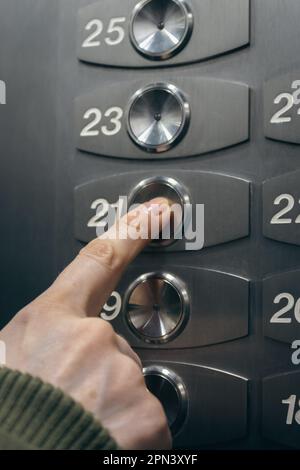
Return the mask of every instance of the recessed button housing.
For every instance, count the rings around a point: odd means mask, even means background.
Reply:
[[[166,343],[179,334],[185,326],[189,316],[189,305],[188,294],[184,284],[172,275],[167,273],[149,273],[141,276],[130,286],[125,297],[125,313],[126,319],[133,333],[146,342],[155,344]]]
[[[181,0],[143,0],[135,6],[131,21],[130,32],[131,41],[136,50],[142,55],[148,59],[153,60],[166,60],[180,52],[187,43],[190,38],[193,27],[193,16],[189,7],[185,1]]]
[[[183,225],[189,223],[188,216],[188,211],[184,211],[184,206],[190,204],[190,198],[185,188],[178,181],[173,178],[158,176],[160,177],[154,177],[143,180],[136,186],[129,197],[129,206],[139,205],[158,197],[163,197],[169,200],[172,207],[172,221],[170,225],[170,235],[169,239],[163,239],[162,235],[158,240],[154,240],[149,246],[158,247],[164,247],[172,245],[176,240],[176,236],[181,234],[182,236]]]
[[[190,107],[184,95],[176,86],[169,83],[159,83],[155,84],[151,84],[137,91],[133,96],[129,103],[127,121],[127,127],[129,135],[135,144],[146,151],[154,153],[160,153],[165,152],[177,144],[182,139],[186,132],[188,127],[190,115]]]
[[[179,377],[171,370],[161,366],[149,366],[144,369],[145,382],[150,392],[159,399],[165,411],[168,420],[168,424],[174,436],[179,431],[185,419],[187,411],[187,394],[185,386]]]

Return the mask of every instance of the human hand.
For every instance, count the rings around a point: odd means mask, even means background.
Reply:
[[[171,439],[165,415],[160,403],[146,388],[140,360],[126,341],[115,333],[110,324],[99,318],[99,313],[128,265],[150,241],[150,239],[133,239],[124,237],[111,239],[106,236],[95,240],[85,247],[70,265],[63,271],[50,288],[30,304],[20,311],[0,333],[0,339],[6,343],[7,355],[7,367],[36,376],[61,389],[94,415],[124,449],[168,449],[171,445]],[[128,233],[128,229],[149,222],[151,212],[159,219],[159,230],[170,220],[170,208],[166,199],[158,198],[140,208],[138,222],[136,216],[136,211],[130,213],[116,223],[120,233]]]

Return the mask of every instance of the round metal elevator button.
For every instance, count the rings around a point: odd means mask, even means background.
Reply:
[[[184,385],[180,378],[172,371],[166,368],[159,366],[150,366],[143,369],[147,387],[151,393],[159,399],[165,411],[167,417],[168,423],[173,435],[177,433],[182,425],[186,416],[187,410],[187,393]]]
[[[189,7],[185,0],[141,0],[134,9],[131,21],[130,34],[131,40],[133,45],[138,52],[149,60],[166,60],[179,53],[185,46],[190,39],[193,27],[193,16]]]
[[[190,117],[190,107],[182,92],[174,85],[167,83],[152,84],[136,92],[130,101],[128,108],[127,119],[127,126],[129,135],[135,144],[147,152],[160,153],[167,151],[178,143],[184,136],[188,128]]]
[[[168,342],[180,333],[186,324],[189,314],[189,308],[188,295],[184,284],[172,275],[165,273],[149,273],[139,277],[130,287],[125,298],[126,318],[130,327],[134,334],[147,343],[159,344]]]
[[[179,182],[172,178],[166,177],[153,177],[142,181],[136,186],[129,197],[129,206],[132,206],[136,204],[142,204],[154,198],[163,197],[169,200],[172,207],[172,220],[170,225],[169,238],[164,240],[162,233],[158,240],[153,240],[150,246],[157,247],[159,246],[164,247],[171,245],[176,241],[176,237],[180,239],[182,236],[184,223],[186,223],[184,206],[190,204],[190,198],[186,190]]]

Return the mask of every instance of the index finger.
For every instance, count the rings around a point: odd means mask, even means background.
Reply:
[[[69,306],[71,311],[79,315],[98,316],[101,308],[108,299],[128,265],[151,241],[151,236],[158,236],[160,231],[171,221],[171,210],[168,199],[158,197],[130,212],[120,219],[116,223],[107,233],[89,243],[62,273],[50,288],[47,295]],[[147,227],[147,233],[137,238],[131,236],[143,227]]]

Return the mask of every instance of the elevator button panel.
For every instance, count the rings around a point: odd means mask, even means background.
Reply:
[[[266,82],[264,87],[265,129],[265,135],[271,139],[298,144],[300,143],[300,70],[275,78]]]
[[[227,372],[193,364],[169,362],[144,362],[145,368],[159,368],[160,375],[163,379],[171,373],[177,383],[181,384],[181,390],[185,389],[182,395],[178,394],[180,403],[187,397],[188,405],[185,415],[185,420],[181,419],[181,424],[176,427],[174,439],[174,446],[180,445],[180,448],[195,448],[228,442],[245,437],[247,433],[248,391],[248,379]],[[157,386],[157,378],[153,388],[157,397],[161,396],[163,406],[165,402],[164,397],[165,391],[163,387],[161,394]],[[173,391],[173,402],[172,417],[178,409],[178,399]],[[165,410],[170,418],[170,409]]]
[[[172,187],[172,180],[175,180],[173,195],[182,187],[181,199],[185,202],[190,201],[191,205],[184,205],[183,212],[184,228],[182,234],[176,233],[176,239],[170,244],[158,243],[149,250],[183,251],[198,250],[247,237],[250,231],[249,223],[250,201],[250,183],[245,180],[226,175],[207,172],[164,170],[159,172],[161,176],[157,176],[152,172],[146,172],[128,173],[107,177],[84,184],[75,188],[75,236],[79,241],[88,242],[101,234],[102,228],[107,226],[107,215],[110,209],[118,208],[120,215],[120,206],[125,210],[129,201],[140,202],[145,198],[142,186],[147,190],[147,181],[157,179],[158,184],[151,185],[152,191],[146,191],[147,199],[170,194],[170,186],[165,185],[166,192],[162,192],[161,178],[166,177]],[[110,220],[112,225],[115,220]],[[140,200],[138,194],[142,195]]]
[[[249,293],[250,281],[242,277],[223,272],[198,268],[170,265],[167,270],[159,267],[153,272],[149,272],[149,267],[132,267],[126,272],[126,276],[121,282],[101,313],[102,318],[111,322],[115,330],[127,339],[133,347],[146,348],[174,349],[199,347],[231,341],[248,335],[249,311]]]
[[[289,447],[300,449],[300,372],[293,372],[285,373],[264,379],[263,384],[263,431],[264,437]]]
[[[274,240],[291,244],[300,245],[300,171],[296,171],[292,173],[282,175],[266,181],[263,187],[263,224],[265,236]]]
[[[265,336],[280,341],[291,344],[300,337],[300,269],[277,274],[264,279],[263,284],[263,302],[264,330]]]
[[[93,92],[75,99],[75,118],[78,149],[103,156],[131,159],[150,159],[188,157],[222,149],[249,140],[249,87],[243,84],[210,78],[184,77],[170,80],[158,81],[155,74],[152,78],[138,82],[124,82],[109,84]]]
[[[199,61],[228,52],[249,44],[249,24],[250,20],[249,0],[136,0],[103,0],[80,9],[78,16],[78,58],[83,61],[104,65],[127,67],[154,67],[170,65],[177,65]]]
[[[166,415],[170,429],[173,435],[176,435],[181,428],[187,416],[188,404],[188,397],[186,388],[180,377],[171,370],[163,366],[148,366],[143,369],[146,385],[149,391],[160,400],[166,414]]]

